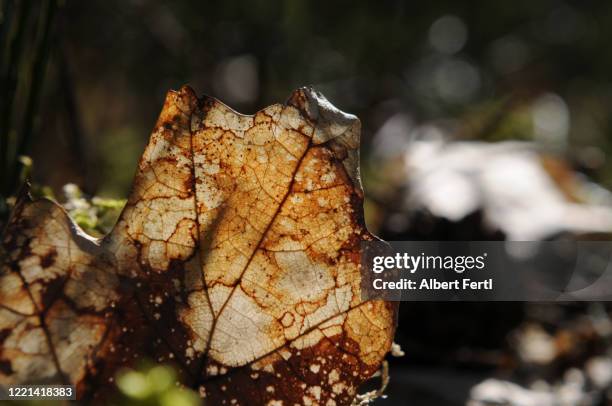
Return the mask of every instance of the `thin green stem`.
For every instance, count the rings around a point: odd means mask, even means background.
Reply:
[[[57,0],[48,0],[41,12],[42,15],[39,21],[38,42],[36,47],[30,80],[30,87],[23,118],[24,120],[17,149],[13,161],[9,187],[11,191],[16,188],[19,178],[19,170],[20,166],[19,157],[27,153],[31,147],[35,124],[37,120],[39,104],[44,82],[51,40],[52,23],[57,9]]]
[[[2,96],[0,100],[1,107],[0,112],[0,186],[5,197],[11,192],[9,185],[11,176],[9,164],[9,140],[11,129],[11,124],[14,104],[17,87],[17,82],[27,23],[31,8],[31,1],[25,0],[20,3],[16,30],[11,42],[6,69],[2,73]]]
[[[2,19],[0,23],[0,69],[4,72],[4,67],[3,62],[7,52],[6,48],[8,45],[8,36],[10,32],[13,20],[13,13],[15,4],[14,0],[3,0],[2,11]]]

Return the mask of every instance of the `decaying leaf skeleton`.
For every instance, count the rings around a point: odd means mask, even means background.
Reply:
[[[25,195],[18,199],[2,242],[5,253],[0,275],[0,384],[31,383],[75,383],[79,400],[96,402],[106,394],[118,369],[145,359],[175,365],[184,384],[197,390],[209,404],[299,404],[350,405],[359,385],[379,368],[392,343],[396,304],[380,301],[363,301],[360,292],[360,243],[372,239],[363,221],[363,195],[358,177],[359,120],[334,108],[324,97],[307,87],[294,92],[286,103],[273,105],[251,116],[238,114],[214,98],[198,98],[188,86],[168,94],[160,116],[140,162],[129,199],[114,229],[105,238],[95,239],[82,232],[59,205],[49,200],[32,201]]]

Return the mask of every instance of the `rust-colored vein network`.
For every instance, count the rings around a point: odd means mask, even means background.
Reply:
[[[271,106],[251,116],[239,114],[213,98],[198,99],[188,87],[168,93],[161,115],[142,157],[126,207],[113,231],[99,241],[84,234],[56,203],[46,200],[31,202],[25,195],[19,199],[2,243],[7,254],[0,272],[0,384],[47,382],[75,383],[80,399],[97,401],[106,394],[118,369],[144,358],[176,365],[185,384],[194,388],[211,404],[303,404],[348,405],[356,395],[357,387],[377,370],[393,339],[395,305],[380,301],[362,301],[360,290],[360,243],[373,238],[365,229],[362,212],[363,196],[358,177],[359,120],[341,112],[311,89],[296,90],[285,104]]]

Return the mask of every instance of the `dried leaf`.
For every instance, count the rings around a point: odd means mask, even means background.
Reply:
[[[76,383],[79,399],[92,400],[104,395],[118,369],[144,358],[176,364],[186,385],[197,389],[212,404],[295,404],[350,404],[359,385],[378,369],[392,344],[396,305],[379,301],[363,302],[360,293],[360,242],[374,238],[365,229],[362,212],[363,196],[358,177],[359,120],[334,108],[321,95],[307,88],[294,92],[286,104],[270,106],[252,116],[240,115],[213,98],[198,99],[189,87],[170,93],[139,165],[130,197],[114,229],[101,240],[85,235],[58,204],[48,200],[30,201],[23,196],[17,204],[3,241],[7,255],[0,276],[0,383],[57,382]]]

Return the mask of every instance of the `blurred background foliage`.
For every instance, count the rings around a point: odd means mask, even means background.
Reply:
[[[118,399],[112,402],[113,404],[135,406],[200,406],[204,404],[199,395],[189,389],[180,387],[177,383],[177,376],[175,371],[169,366],[154,365],[141,365],[138,369],[121,371],[116,378],[117,386],[119,390]]]
[[[366,1],[253,0],[249,2],[153,1],[0,0],[0,223],[7,219],[11,199],[27,176],[34,180],[33,194],[58,198],[86,231],[98,236],[108,231],[124,202],[139,158],[168,91],[189,83],[198,93],[215,96],[242,113],[252,113],[272,103],[284,101],[293,89],[310,84],[325,94],[333,104],[360,117],[362,124],[362,175],[366,193],[366,216],[370,229],[385,239],[544,239],[564,235],[609,238],[612,227],[612,159],[612,51],[612,2],[599,1],[523,0],[500,2],[480,0],[411,2],[396,0]],[[536,405],[578,404],[603,405],[612,400],[612,325],[606,304],[556,306],[507,304],[403,304],[397,338],[407,355],[392,362],[389,404],[400,404],[407,395],[418,404],[455,405],[497,394],[505,404]],[[482,380],[495,375],[522,385],[487,383]]]
[[[612,32],[612,3],[595,1],[519,0],[511,2],[465,1],[406,2],[402,1],[301,1],[297,0],[237,2],[73,1],[3,1],[2,6],[2,54],[3,111],[2,138],[10,143],[3,162],[15,162],[17,155],[28,154],[34,159],[34,180],[58,191],[67,182],[77,183],[88,194],[125,198],[139,156],[148,137],[167,90],[190,84],[199,93],[214,95],[241,112],[252,113],[271,103],[285,100],[292,89],[309,84],[322,91],[335,105],[360,117],[363,124],[363,154],[367,161],[375,135],[391,117],[400,115],[406,127],[402,137],[408,138],[411,130],[428,123],[460,139],[535,139],[557,150],[573,164],[606,186],[612,185],[612,163],[606,157],[612,147],[609,107],[612,103],[612,53],[606,51]],[[3,168],[3,196],[15,192],[16,170]],[[370,187],[370,172],[380,172],[380,165],[365,166],[366,187]]]

